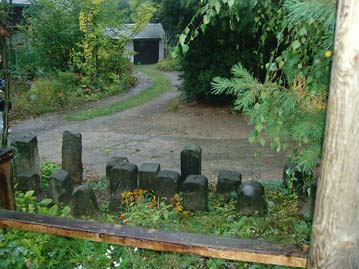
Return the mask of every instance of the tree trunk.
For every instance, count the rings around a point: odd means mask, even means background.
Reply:
[[[8,65],[7,50],[7,45],[6,38],[2,37],[0,41],[1,46],[2,64],[4,79],[6,81],[5,92],[4,101],[5,99],[5,104],[4,109],[2,113],[3,117],[2,136],[2,147],[7,147],[8,141],[8,122],[9,120],[8,115],[10,103],[10,78]]]
[[[9,210],[16,210],[16,205],[15,198],[14,187],[11,174],[11,160],[13,156],[13,151],[9,149],[3,148],[1,149],[0,150],[0,208],[3,208]]]
[[[338,269],[353,268],[359,268],[359,0],[339,0],[338,5],[334,60],[332,69],[326,128],[323,152],[323,157],[316,201],[308,268]]]

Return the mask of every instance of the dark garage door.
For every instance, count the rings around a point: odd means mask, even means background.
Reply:
[[[134,50],[136,53],[134,57],[134,63],[137,64],[153,64],[158,62],[159,58],[159,40],[134,40]]]

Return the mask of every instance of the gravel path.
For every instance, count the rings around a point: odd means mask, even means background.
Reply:
[[[62,120],[69,112],[51,114],[18,123],[13,129],[12,137],[22,133],[32,133],[38,136],[40,156],[43,161],[49,161],[61,163],[61,151],[62,133],[66,130],[83,133],[83,157],[85,176],[89,181],[105,174],[105,163],[112,155],[120,155],[127,156],[131,161],[139,165],[145,162],[159,162],[162,169],[173,169],[179,171],[179,158],[181,149],[188,143],[194,143],[200,145],[203,151],[203,174],[207,175],[211,182],[215,182],[219,169],[233,169],[241,171],[245,179],[255,178],[262,179],[280,178],[285,161],[285,155],[277,153],[266,147],[259,147],[249,144],[247,139],[250,129],[245,118],[234,114],[227,108],[216,108],[195,104],[181,104],[178,100],[179,93],[177,89],[180,83],[176,73],[163,73],[171,80],[172,90],[156,99],[139,107],[107,116],[84,121],[68,121]],[[139,78],[139,84],[126,93],[84,106],[81,110],[98,107],[120,101],[137,94],[150,86],[152,82],[149,78],[142,74],[136,74]]]

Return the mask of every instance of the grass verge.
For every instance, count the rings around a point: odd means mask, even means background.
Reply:
[[[124,111],[144,104],[152,100],[166,92],[170,90],[171,84],[169,80],[162,74],[155,70],[155,65],[150,65],[146,66],[137,66],[136,69],[141,72],[148,76],[153,80],[153,84],[147,89],[135,96],[130,97],[117,103],[102,107],[94,109],[73,114],[66,117],[67,120],[74,120],[81,121],[88,120],[93,118],[111,115],[111,114]]]

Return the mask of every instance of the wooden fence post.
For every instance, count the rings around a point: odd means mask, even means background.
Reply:
[[[11,160],[13,156],[13,151],[10,149],[6,148],[2,148],[1,150],[0,148],[0,207],[5,209],[12,210],[16,210],[16,206],[14,192],[13,184],[11,174]]]
[[[331,76],[331,80],[324,145],[323,150],[323,157],[316,199],[316,207],[314,217],[308,268],[342,269],[351,268],[359,268],[359,0],[338,0],[337,20],[334,57]]]

